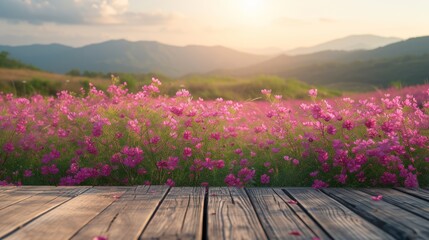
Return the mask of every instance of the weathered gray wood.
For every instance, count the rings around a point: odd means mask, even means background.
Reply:
[[[197,187],[182,187],[180,188],[172,188],[164,199],[153,217],[141,235],[141,239],[202,239],[203,223],[205,188]]]
[[[95,236],[104,236],[110,239],[138,239],[144,228],[155,211],[161,200],[165,195],[169,188],[166,186],[140,186],[136,187],[130,187],[122,196],[117,196],[117,200],[83,227],[72,239],[91,239]]]
[[[415,189],[403,188],[394,188],[402,192],[404,192],[418,198],[423,199],[427,201],[429,201],[429,190],[426,190],[422,188]]]
[[[396,238],[403,239],[429,239],[429,221],[411,213],[394,205],[390,204],[383,200],[377,201],[372,200],[371,195],[365,193],[357,190],[347,189],[326,189],[325,192],[363,217],[377,226],[388,232]]]
[[[297,205],[292,203],[287,195],[279,189],[280,191],[276,192],[270,188],[246,188],[248,194],[263,227],[269,239],[284,239],[294,237],[294,239],[311,239],[315,237],[326,239],[328,238],[320,228],[311,220],[306,222],[296,213],[292,205]],[[306,224],[310,223],[310,225]]]
[[[274,188],[274,190],[278,195],[280,197],[286,202],[288,203],[288,205],[300,218],[314,233],[322,239],[328,239],[330,238],[317,222],[316,222],[308,215],[306,211],[304,211],[297,201],[292,200],[288,195],[286,195],[282,188]]]
[[[383,197],[382,199],[387,202],[412,213],[428,220],[429,220],[429,202],[412,196],[402,192],[396,190],[390,189],[361,189],[361,191],[365,192],[374,196],[382,195]]]
[[[295,198],[298,202],[323,228],[333,239],[392,239],[392,237],[367,221],[341,204],[318,190],[307,188],[286,188],[285,190]]]
[[[15,204],[9,206],[0,210],[0,215],[3,220],[0,223],[0,239],[4,236],[23,226],[25,224],[34,218],[54,208],[76,196],[90,188],[88,187],[73,187],[66,190],[60,191],[47,191],[36,194],[26,199]]]
[[[38,239],[42,240],[51,239],[68,239],[74,235],[74,234],[115,200],[115,195],[123,194],[126,190],[116,187],[94,187],[80,195],[61,205],[49,212],[31,222],[27,225],[10,235],[5,239]]]
[[[222,188],[209,188],[208,200],[207,231],[207,235],[209,239],[268,239],[260,223],[253,207],[244,189],[236,188],[228,188],[224,187]]]

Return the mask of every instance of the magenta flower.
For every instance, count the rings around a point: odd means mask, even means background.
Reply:
[[[381,201],[383,197],[382,195],[377,195],[379,196],[371,196],[371,199],[374,201]]]
[[[13,144],[9,142],[9,143],[4,144],[3,149],[6,153],[10,153],[14,151],[14,149],[15,149]]]
[[[171,187],[174,187],[175,186],[175,182],[171,179],[167,179],[166,184],[167,185]]]
[[[185,147],[183,151],[183,155],[184,157],[188,157],[188,158],[192,156],[192,149],[188,147]]]
[[[313,183],[312,188],[316,189],[327,188],[329,185],[323,181],[321,180],[315,179]]]
[[[23,175],[25,176],[23,177],[31,177],[33,175],[31,170],[30,169],[26,169],[28,170],[25,170]]]
[[[348,130],[352,130],[354,126],[353,122],[349,120],[345,120],[347,121],[344,121],[342,127]]]
[[[269,184],[270,182],[270,176],[269,176],[265,174],[263,174],[260,179],[261,183],[264,184]]]
[[[108,238],[104,236],[95,236],[95,238],[94,236],[92,240],[108,240]]]
[[[317,89],[310,89],[308,92],[308,94],[312,97],[316,97],[318,93]]]

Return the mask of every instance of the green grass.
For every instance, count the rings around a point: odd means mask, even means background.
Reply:
[[[195,99],[200,97],[206,100],[213,100],[219,98],[230,100],[242,101],[260,99],[262,96],[261,89],[272,89],[272,95],[282,95],[284,99],[304,99],[308,98],[308,90],[312,88],[318,88],[318,96],[325,98],[340,96],[341,92],[318,86],[313,86],[295,79],[286,79],[275,76],[267,76],[263,75],[255,77],[245,78],[202,75],[195,75],[177,79],[173,79],[160,74],[153,73],[141,74],[119,73],[120,82],[126,82],[128,90],[134,93],[141,90],[142,86],[150,84],[152,77],[160,79],[164,84],[160,87],[161,95],[174,96],[177,91],[181,89],[188,89]],[[82,77],[77,77],[48,73],[40,71],[17,69],[10,69],[0,68],[0,92],[9,93],[13,93],[19,96],[29,96],[37,93],[46,96],[53,96],[58,92],[65,90],[78,93],[80,88],[89,89],[89,83],[93,84],[99,89],[106,90],[111,82],[110,79]]]
[[[322,87],[318,87],[310,85],[295,79],[285,79],[275,76],[268,76],[264,75],[248,78],[239,78],[216,76],[200,76],[196,75],[175,81],[171,81],[164,83],[161,89],[161,93],[172,96],[180,89],[184,88],[190,91],[194,98],[212,99],[221,98],[228,100],[251,100],[261,98],[261,89],[272,89],[272,95],[282,95],[284,99],[303,99],[308,98],[308,90],[312,88],[318,88],[319,92],[319,96],[326,98],[329,97],[340,96],[342,92],[327,89]]]

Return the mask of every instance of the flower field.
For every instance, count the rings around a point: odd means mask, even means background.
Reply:
[[[91,88],[89,92],[80,96],[66,92],[59,92],[55,98],[37,95],[27,98],[17,98],[10,94],[0,94],[0,184],[5,185],[11,184],[89,185],[111,185],[166,184],[172,186],[312,186],[316,188],[340,186],[404,186],[408,187],[429,186],[429,95],[428,86],[422,86],[362,95],[324,100],[317,98],[317,90],[313,89],[309,91],[312,101],[284,100],[273,91],[265,89],[260,92],[267,100],[262,102],[238,102],[222,100],[208,101],[193,99],[188,91],[180,89],[173,98],[158,96],[160,81],[154,79],[138,93],[128,93],[125,85],[111,85],[106,92]]]

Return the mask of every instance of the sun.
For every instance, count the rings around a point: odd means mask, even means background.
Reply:
[[[250,14],[255,14],[259,13],[264,4],[264,1],[262,0],[243,0],[241,3],[242,11],[247,14],[252,15]]]
[[[264,25],[267,21],[269,17],[269,15],[267,12],[267,5],[266,1],[262,0],[238,0],[240,1],[235,1],[235,8],[237,13],[235,17],[238,21],[246,25],[256,26],[260,26]]]

